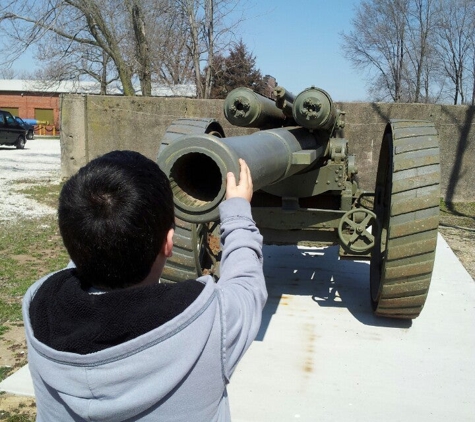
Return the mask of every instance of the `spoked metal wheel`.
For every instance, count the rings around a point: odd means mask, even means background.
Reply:
[[[380,229],[376,235],[374,248],[371,255],[370,268],[370,278],[371,298],[375,314],[388,317],[412,319],[419,316],[427,297],[434,264],[439,218],[440,182],[439,148],[437,131],[431,122],[417,121],[391,121],[386,128],[382,143],[376,181],[374,210],[378,220]]]
[[[211,274],[215,279],[219,278],[220,248],[220,230],[219,223],[215,222],[203,224],[194,224],[186,222],[180,219],[176,219],[173,254],[168,260],[161,277],[161,282],[179,282],[189,279],[194,279],[205,274]],[[173,122],[167,130],[160,147],[159,154],[176,139],[184,135],[197,134],[209,134],[219,137],[224,137],[224,131],[218,122],[213,119],[180,119]]]
[[[373,233],[378,231],[378,221],[376,215],[370,210],[363,208],[354,208],[346,213],[341,219],[339,224],[338,231],[340,243],[344,249],[351,253],[358,254],[364,254],[373,248],[375,244],[375,237]]]

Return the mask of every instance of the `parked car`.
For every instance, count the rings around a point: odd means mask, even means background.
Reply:
[[[14,116],[15,120],[26,130],[27,130],[26,138],[29,140],[35,139],[34,138],[34,126],[25,121],[21,118],[17,116]]]
[[[20,125],[12,115],[9,111],[0,110],[0,145],[13,145],[20,149],[24,149],[26,142],[27,130]]]

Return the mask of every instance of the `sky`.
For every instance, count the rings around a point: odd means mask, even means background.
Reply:
[[[361,71],[353,68],[350,62],[343,57],[341,32],[349,33],[354,12],[354,5],[359,5],[359,0],[248,0],[249,12],[240,27],[243,41],[256,58],[256,66],[262,73],[274,76],[279,84],[296,95],[303,90],[313,85],[327,91],[335,101],[367,101],[367,83]]]
[[[242,0],[246,8],[245,18],[236,32],[236,37],[242,39],[248,49],[256,58],[256,66],[262,74],[274,76],[279,84],[295,95],[312,85],[326,90],[335,101],[368,101],[366,91],[367,83],[362,72],[353,68],[350,62],[343,57],[341,33],[351,31],[351,20],[354,15],[354,6],[359,4],[359,0]],[[31,70],[31,54],[27,60],[20,60],[13,67],[17,70]]]

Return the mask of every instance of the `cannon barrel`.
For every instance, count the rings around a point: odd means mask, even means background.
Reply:
[[[276,105],[274,101],[261,95],[256,93],[248,88],[242,87],[232,90],[227,96],[224,103],[224,114],[227,120],[233,125],[241,127],[247,127],[265,129],[281,126],[286,117],[280,109]]]
[[[178,218],[193,223],[201,223],[218,220],[219,216],[218,206],[225,197],[227,171],[233,172],[238,180],[240,169],[238,159],[243,158],[251,169],[254,191],[284,179],[296,173],[312,167],[315,161],[327,152],[327,140],[318,140],[312,133],[302,128],[285,128],[280,128],[261,131],[245,136],[225,138],[218,138],[207,134],[184,136],[176,140],[161,151],[158,157],[158,164],[169,178],[174,195],[175,210]]]

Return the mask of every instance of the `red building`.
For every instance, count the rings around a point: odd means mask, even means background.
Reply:
[[[59,100],[60,94],[67,92],[75,92],[63,83],[57,83],[48,85],[41,81],[27,80],[0,80],[0,109],[6,110],[19,117],[36,121],[35,128],[35,133],[42,135],[57,135],[59,132]]]
[[[0,109],[8,111],[14,115],[26,119],[36,120],[35,133],[41,135],[58,135],[60,128],[60,95],[69,93],[78,94],[100,94],[100,86],[95,82],[87,82],[67,81],[57,82],[33,80],[0,80]],[[195,87],[191,85],[179,85],[173,86],[153,85],[152,96],[164,96],[195,97],[196,93]],[[108,87],[109,94],[116,95],[123,95],[119,86]]]

